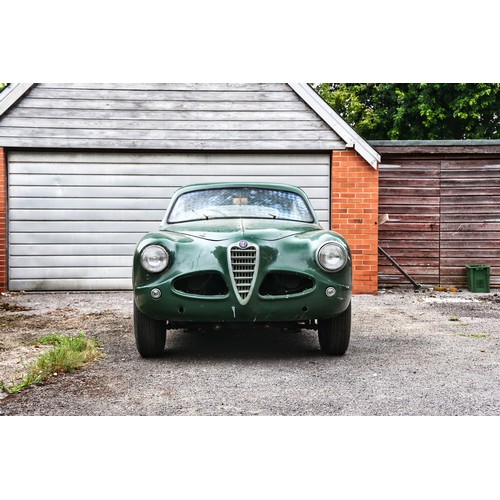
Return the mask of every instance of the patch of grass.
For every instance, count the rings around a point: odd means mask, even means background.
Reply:
[[[458,334],[461,336],[472,338],[489,338],[490,336],[489,334],[485,334],[481,333],[482,334]]]
[[[456,317],[451,317],[450,316],[449,321],[458,322],[460,321],[460,318]]]
[[[75,336],[69,336],[53,333],[39,339],[38,343],[46,345],[53,345],[53,348],[39,356],[28,368],[28,372],[21,382],[7,388],[5,383],[0,381],[0,389],[10,394],[17,393],[32,385],[39,384],[53,376],[73,371],[102,356],[99,344],[96,340],[87,338],[83,332],[81,332]]]

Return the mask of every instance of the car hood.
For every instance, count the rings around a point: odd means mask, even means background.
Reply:
[[[160,230],[166,232],[179,233],[190,237],[203,239],[213,241],[219,241],[230,240],[238,238],[258,239],[268,241],[273,241],[278,240],[306,232],[322,230],[321,226],[317,224],[281,220],[265,219],[213,219],[213,220],[186,222],[188,223],[169,224],[161,226]]]

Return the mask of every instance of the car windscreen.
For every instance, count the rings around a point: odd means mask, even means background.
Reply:
[[[296,193],[290,191],[275,189],[247,187],[236,187],[234,188],[218,188],[193,191],[185,193],[178,197],[170,211],[167,222],[172,223],[225,218],[260,218],[290,220],[310,223],[314,222],[314,217],[303,197]]]

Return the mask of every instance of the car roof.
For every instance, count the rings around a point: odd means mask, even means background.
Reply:
[[[177,190],[175,194],[176,196],[187,192],[208,189],[234,188],[243,187],[249,187],[267,189],[272,189],[290,191],[304,196],[305,192],[300,188],[296,186],[287,184],[277,183],[253,182],[215,182],[213,183],[200,183],[187,185]]]

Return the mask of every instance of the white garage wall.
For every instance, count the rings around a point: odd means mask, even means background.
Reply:
[[[157,229],[172,195],[178,187],[197,182],[238,181],[280,182],[298,185],[306,191],[324,227],[329,227],[330,172],[330,156],[326,153],[248,154],[222,153],[112,153],[10,152],[8,159],[9,199],[9,286],[11,290],[94,290],[131,289],[131,269],[133,252],[138,239],[147,232]]]

